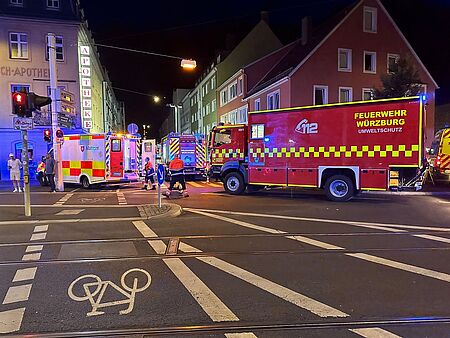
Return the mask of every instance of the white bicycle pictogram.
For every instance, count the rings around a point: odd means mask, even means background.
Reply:
[[[134,307],[136,293],[146,290],[151,285],[151,275],[146,271],[138,268],[134,268],[125,272],[121,277],[121,287],[111,281],[102,281],[100,277],[94,274],[89,274],[81,276],[74,280],[70,285],[68,289],[68,294],[71,299],[78,302],[89,300],[92,307],[92,310],[85,315],[89,316],[103,315],[104,311],[98,311],[98,309],[113,306],[124,304],[128,304],[128,308],[118,312],[122,315],[131,313]],[[126,299],[101,303],[108,286],[110,286],[123,295]],[[145,274],[146,281],[142,287],[138,287],[138,278],[134,277],[132,286],[131,287],[126,284],[126,276],[133,272]],[[73,291],[76,284],[83,280],[86,281],[82,284],[82,288],[84,291],[84,295],[80,296],[76,295]],[[94,291],[91,290],[95,287]]]

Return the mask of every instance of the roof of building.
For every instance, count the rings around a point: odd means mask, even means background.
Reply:
[[[78,0],[59,0],[60,7],[56,9],[51,8],[47,8],[45,1],[27,0],[23,0],[23,5],[14,5],[9,1],[4,0],[0,2],[0,16],[13,17],[24,19],[46,20],[65,21],[80,21],[81,14],[79,9]]]
[[[255,87],[248,92],[247,97],[276,82],[291,73],[301,62],[306,57],[319,45],[322,41],[345,17],[360,1],[358,1],[345,8],[328,20],[314,28],[308,38],[306,44],[302,44],[302,39],[299,39],[293,42],[290,50]]]

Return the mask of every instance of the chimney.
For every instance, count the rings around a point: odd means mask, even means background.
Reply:
[[[269,21],[269,12],[267,11],[262,11],[261,10],[260,15],[261,20],[266,22],[267,24]]]
[[[312,29],[312,20],[310,16],[306,16],[302,18],[301,26],[302,24],[301,31],[301,41],[302,45],[306,45],[309,41],[311,37]]]

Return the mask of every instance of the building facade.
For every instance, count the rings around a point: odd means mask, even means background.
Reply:
[[[76,0],[45,0],[41,1],[25,0],[5,0],[0,3],[0,173],[0,179],[9,179],[6,163],[9,153],[13,153],[20,158],[21,148],[21,133],[11,128],[13,118],[11,92],[25,90],[43,96],[50,96],[50,78],[46,38],[48,32],[56,35],[57,82],[59,88],[70,92],[74,95],[75,111],[72,117],[72,128],[62,128],[65,133],[103,132],[124,130],[124,105],[117,102],[108,77],[101,63],[92,37]],[[35,129],[29,133],[29,148],[31,173],[39,160],[49,149],[50,145],[43,141],[43,130],[51,126],[51,107],[46,105],[40,112],[34,112]]]
[[[423,92],[427,94],[428,103],[425,121],[425,145],[432,141],[434,133],[435,91],[438,86],[379,0],[361,0],[356,4],[347,8],[317,30],[310,30],[311,25],[306,22],[303,26],[302,38],[292,44],[288,51],[253,88],[248,89],[247,99],[250,110],[261,110],[342,102],[368,100],[373,99],[373,90],[382,86],[380,77],[392,70],[399,57],[408,57],[418,71],[423,85]]]

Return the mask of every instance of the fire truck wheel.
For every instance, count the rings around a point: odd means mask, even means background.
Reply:
[[[86,176],[82,176],[80,180],[80,182],[82,186],[83,189],[88,189],[90,185],[88,178]]]
[[[224,187],[226,191],[227,192],[231,194],[235,194],[235,195],[244,193],[245,187],[244,180],[242,176],[242,175],[236,172],[231,172],[225,176],[224,183]]]
[[[347,201],[352,198],[355,190],[354,185],[351,179],[344,175],[336,175],[329,178],[326,182],[324,187],[327,197],[331,200],[340,202]]]

